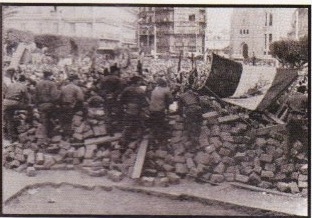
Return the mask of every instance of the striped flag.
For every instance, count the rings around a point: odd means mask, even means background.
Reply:
[[[286,90],[296,79],[298,74],[296,70],[277,68],[269,66],[251,66],[243,65],[234,61],[213,54],[212,64],[210,73],[203,88],[199,90],[200,95],[210,95],[209,91],[205,87],[213,92],[225,102],[251,110],[263,111],[268,108],[271,104],[275,102],[282,92]]]

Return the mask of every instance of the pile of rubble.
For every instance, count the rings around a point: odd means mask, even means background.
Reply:
[[[169,122],[172,132],[172,136],[167,145],[160,145],[148,146],[141,178],[137,181],[146,186],[165,186],[179,183],[181,179],[187,179],[209,183],[238,182],[257,186],[262,188],[277,189],[283,192],[299,193],[306,194],[308,183],[308,163],[307,152],[302,150],[301,142],[296,142],[291,150],[291,157],[287,158],[285,153],[286,147],[286,134],[282,132],[279,126],[256,130],[241,121],[240,117],[236,115],[222,115],[215,111],[203,114],[204,120],[202,127],[199,146],[194,147],[188,139],[184,130],[182,118],[178,115],[169,117]],[[39,126],[20,130],[19,141],[4,148],[3,166],[26,172],[28,176],[35,176],[38,170],[58,169],[66,170],[71,169],[78,169],[92,176],[106,176],[114,181],[119,181],[126,177],[131,177],[134,169],[134,164],[138,157],[137,153],[140,146],[140,140],[130,143],[125,151],[118,143],[121,134],[107,135],[103,118],[103,112],[95,109],[92,114],[89,110],[88,120],[84,121],[81,114],[76,114],[74,118],[75,133],[74,137],[77,142],[71,143],[66,141],[59,135],[54,136],[48,143],[42,143],[38,134]]]

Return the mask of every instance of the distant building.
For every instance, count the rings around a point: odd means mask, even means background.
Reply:
[[[309,22],[308,15],[309,17],[308,8],[297,8],[294,12],[292,18],[292,22],[291,26],[292,28],[290,32],[289,33],[289,37],[293,39],[299,40],[302,37],[306,35],[308,35]]]
[[[3,25],[4,29],[13,28],[26,31],[30,31],[36,34],[55,34],[68,36],[96,38],[100,40],[100,50],[111,50],[118,46],[130,47],[137,46],[136,34],[137,28],[137,7],[111,7],[105,6],[101,7],[97,6],[84,6],[80,7],[66,6],[14,6],[16,7],[5,7]]]
[[[155,52],[159,55],[164,55],[169,52],[172,53],[177,54],[182,50],[185,56],[190,53],[194,53],[203,54],[204,52],[206,20],[205,12],[205,8],[194,8],[172,7],[139,7],[139,46],[142,51],[147,54],[155,54]]]
[[[254,55],[258,58],[271,58],[269,49],[269,45],[273,42],[287,37],[289,31],[291,26],[291,19],[294,8],[235,8],[233,12],[231,24],[230,43],[231,50],[231,54],[232,58],[237,59],[242,59]]]

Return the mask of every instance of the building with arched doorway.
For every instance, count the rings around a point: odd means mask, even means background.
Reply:
[[[230,39],[231,55],[232,59],[243,59],[254,55],[258,58],[268,59],[271,58],[269,49],[269,45],[273,42],[287,37],[287,33],[288,33],[291,27],[291,21],[294,9],[296,8],[234,8],[231,21]]]

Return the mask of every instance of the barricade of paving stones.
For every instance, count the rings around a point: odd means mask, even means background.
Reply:
[[[307,194],[308,180],[308,165],[307,152],[301,152],[302,146],[301,142],[296,142],[291,151],[291,158],[285,157],[286,135],[275,131],[264,135],[254,137],[248,134],[252,128],[243,122],[235,115],[222,116],[217,112],[213,111],[205,114],[200,137],[200,145],[195,148],[186,136],[183,125],[183,119],[179,116],[170,116],[169,122],[172,132],[172,136],[167,145],[149,147],[146,156],[142,176],[139,182],[145,186],[166,186],[179,183],[181,179],[187,179],[194,180],[199,179],[213,183],[232,182],[239,182],[256,186],[263,188],[274,189],[284,192]],[[19,141],[4,148],[4,154],[3,163],[5,167],[25,172],[29,176],[35,176],[38,170],[60,169],[65,170],[78,169],[91,176],[105,176],[113,181],[119,182],[125,177],[130,177],[136,158],[139,141],[131,142],[124,151],[116,141],[99,144],[90,144],[86,145],[82,142],[87,138],[107,137],[103,116],[104,112],[99,110],[89,111],[88,118],[85,122],[79,112],[74,118],[75,136],[76,143],[70,143],[66,141],[59,135],[55,136],[46,144],[40,144],[41,140],[38,127],[22,128],[19,135]]]

